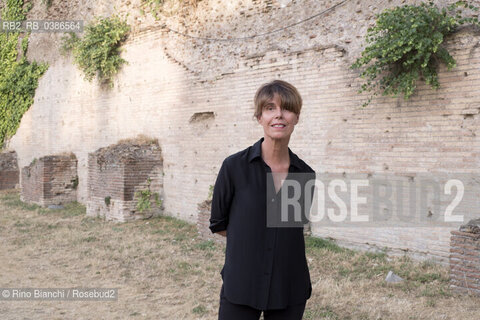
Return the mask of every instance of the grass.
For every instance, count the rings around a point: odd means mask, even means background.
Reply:
[[[192,309],[192,311],[195,315],[196,314],[202,315],[207,313],[207,310],[205,306],[201,305],[199,305]]]
[[[328,319],[335,320],[340,319],[338,315],[328,306],[326,306],[322,308],[317,310],[314,310],[306,308],[305,310],[303,319],[307,320],[314,319]]]
[[[196,245],[195,247],[201,250],[207,251],[211,251],[216,250],[215,242],[212,240],[204,240],[206,241],[202,241],[197,244]]]
[[[48,318],[90,318],[92,314],[101,314],[108,318],[150,318],[173,319],[215,319],[217,314],[221,281],[220,271],[224,261],[225,246],[199,237],[195,225],[171,217],[163,216],[121,224],[111,223],[99,218],[85,216],[85,207],[78,203],[69,204],[62,209],[53,210],[22,203],[17,191],[0,191],[0,227],[1,235],[0,258],[0,285],[7,287],[119,287],[119,301],[114,303],[77,303],[40,301],[36,307],[34,302],[2,305],[2,319],[32,318],[35,309],[51,308],[53,314]],[[304,319],[474,319],[480,310],[479,297],[457,295],[450,290],[447,269],[430,261],[416,262],[407,257],[389,257],[383,252],[360,252],[340,247],[332,240],[306,236],[305,243],[313,290],[305,310]],[[390,270],[405,279],[401,284],[388,284],[384,280]]]
[[[311,236],[305,238],[305,245],[306,251],[318,250],[320,249],[343,254],[352,255],[354,254],[354,251],[346,248],[343,248],[337,245],[333,242],[329,240],[316,237],[311,237]]]

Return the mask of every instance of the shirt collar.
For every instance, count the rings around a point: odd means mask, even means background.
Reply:
[[[253,160],[257,158],[261,158],[261,145],[264,140],[264,137],[261,137],[250,149],[249,156],[248,160],[251,162]],[[288,149],[290,158],[290,164],[300,169],[302,168],[298,156],[291,151],[289,147]]]

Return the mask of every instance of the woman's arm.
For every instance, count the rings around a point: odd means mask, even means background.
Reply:
[[[211,214],[209,227],[212,233],[219,233],[225,230],[225,237],[228,224],[230,207],[232,200],[234,191],[233,190],[233,185],[228,167],[227,160],[224,160],[218,174],[214,188],[211,206]]]

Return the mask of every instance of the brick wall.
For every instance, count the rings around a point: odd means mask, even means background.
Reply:
[[[77,200],[77,196],[76,192],[78,183],[77,168],[77,159],[73,153],[65,155],[58,155],[46,156],[34,161],[29,165],[22,168],[21,175],[21,192],[20,196],[22,201],[29,203],[34,203],[42,206],[46,206],[56,204],[63,204]]]
[[[17,132],[8,146],[17,151],[20,167],[26,166],[33,158],[69,150],[78,156],[78,200],[86,204],[88,200],[88,153],[141,133],[157,138],[162,149],[164,178],[163,183],[165,213],[196,224],[198,213],[198,204],[204,202],[224,158],[252,144],[263,135],[261,128],[253,119],[253,96],[259,85],[276,78],[292,82],[304,97],[304,107],[291,141],[291,149],[319,172],[350,172],[365,171],[393,173],[443,171],[476,173],[480,164],[480,137],[478,133],[480,104],[480,49],[477,45],[479,38],[474,30],[466,29],[447,39],[446,45],[457,62],[457,67],[450,71],[441,66],[439,77],[441,89],[436,92],[421,83],[416,94],[408,101],[389,97],[377,98],[366,108],[361,107],[367,96],[356,94],[360,84],[357,73],[348,68],[359,54],[366,28],[372,23],[374,14],[386,7],[405,4],[401,0],[389,2],[352,1],[309,23],[268,36],[229,42],[201,41],[162,31],[158,24],[134,33],[125,44],[122,56],[130,63],[123,67],[115,80],[115,89],[103,92],[96,82],[88,83],[69,57],[54,57],[36,92],[34,104],[24,116]],[[263,33],[328,8],[334,2],[305,1],[294,1],[285,9],[257,5],[266,1],[248,1],[248,10],[239,10],[233,5],[226,10],[210,11],[225,16],[211,23],[183,24],[169,20],[169,25],[187,33],[197,32],[199,36],[228,37]],[[450,230],[437,228],[428,232],[415,228],[358,230],[318,228],[312,227],[312,235],[334,238],[341,244],[359,247],[388,247],[399,254],[412,252],[420,257],[431,257],[448,263]],[[32,56],[51,55],[55,42],[46,50],[37,49],[55,35],[32,34],[30,50]],[[231,1],[200,1],[200,9],[218,2],[219,10],[231,5]],[[196,114],[209,114],[205,118],[191,117]]]
[[[480,234],[478,233],[463,232],[459,231],[451,231],[450,266],[450,278],[451,288],[462,293],[471,293],[480,296]]]
[[[6,152],[0,153],[0,190],[7,189],[16,188],[19,181],[19,172],[17,160],[17,156],[16,152],[12,151],[10,152]]]
[[[88,182],[87,216],[104,216],[107,220],[124,221],[149,217],[160,214],[163,197],[163,175],[161,150],[157,144],[120,143],[100,149],[89,155]],[[158,205],[154,196],[150,197],[151,209],[142,212],[136,208],[139,198],[136,194],[139,191],[149,189],[152,194],[157,193],[160,204]]]

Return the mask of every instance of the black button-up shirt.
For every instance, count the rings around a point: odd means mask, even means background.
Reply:
[[[310,298],[312,289],[305,253],[305,246],[302,222],[301,227],[267,227],[266,211],[267,206],[267,195],[271,196],[272,192],[267,190],[267,179],[272,179],[270,167],[261,158],[261,144],[265,138],[262,138],[253,145],[226,158],[223,162],[215,183],[211,208],[210,228],[213,233],[227,229],[227,238],[225,263],[221,272],[226,299],[233,303],[247,305],[260,310],[279,309],[303,302]],[[290,160],[289,172],[311,173],[314,180],[315,174],[310,167],[289,149]],[[276,196],[268,199],[268,202],[276,202]],[[273,181],[270,181],[269,186],[273,186]]]

